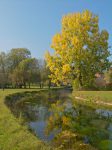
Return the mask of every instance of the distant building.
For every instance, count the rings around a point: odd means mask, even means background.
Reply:
[[[102,87],[106,86],[106,81],[104,79],[104,74],[100,74],[98,73],[94,76],[96,77],[95,82],[95,83],[98,87]]]

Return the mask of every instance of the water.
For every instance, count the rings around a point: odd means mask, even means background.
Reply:
[[[19,94],[15,95],[12,96],[12,100],[10,102],[6,99],[6,104],[9,106],[12,112],[16,117],[21,118],[24,120],[24,124],[28,124],[26,125],[32,130],[34,134],[42,140],[46,142],[51,142],[54,138],[56,136],[60,133],[65,130],[67,130],[73,133],[77,133],[78,139],[78,140],[84,142],[82,143],[88,144],[88,143],[97,148],[103,150],[102,146],[103,147],[107,147],[107,150],[112,150],[112,112],[111,110],[101,109],[96,109],[93,107],[88,106],[83,104],[79,104],[75,100],[70,98],[71,91],[69,90],[50,90],[52,91],[31,92],[27,92],[20,95]]]

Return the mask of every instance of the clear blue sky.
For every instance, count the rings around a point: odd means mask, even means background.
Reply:
[[[68,13],[74,12],[81,11],[88,9],[98,15],[99,15],[100,21],[100,28],[103,29],[107,29],[110,35],[109,43],[112,45],[112,0],[0,0],[0,51],[7,51],[13,48],[21,47],[25,47],[31,50],[33,56],[38,57],[43,57],[44,54],[46,50],[50,50],[52,52],[50,48],[51,40],[54,34],[60,31],[61,29],[61,20],[62,16]]]

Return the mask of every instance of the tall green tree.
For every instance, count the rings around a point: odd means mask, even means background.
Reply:
[[[39,62],[40,78],[39,80],[40,84],[40,88],[43,88],[44,86],[45,85],[49,87],[50,89],[51,83],[51,79],[49,78],[50,72],[49,67],[48,69],[47,64],[45,60],[44,59],[40,59]]]
[[[8,82],[8,75],[7,62],[7,55],[3,52],[1,52],[0,55],[0,85],[2,88],[6,88],[5,87]]]
[[[11,71],[17,67],[21,61],[27,58],[31,58],[31,53],[28,49],[24,48],[13,48],[13,50],[12,48],[8,54],[8,58],[9,66],[11,70]]]
[[[7,55],[8,69],[10,81],[13,82],[10,84],[17,86],[21,85],[20,84],[20,82],[19,84],[17,79],[19,74],[20,77],[20,73],[18,69],[19,64],[24,60],[28,58],[31,58],[31,53],[28,49],[24,48],[14,48],[12,49],[11,49]],[[16,80],[16,84],[15,82]]]
[[[12,77],[16,85],[20,85],[18,86],[24,85],[24,88],[26,88],[26,84],[28,84],[30,89],[30,84],[38,81],[36,79],[36,74],[38,78],[39,66],[38,68],[38,63],[37,59],[33,58],[28,58],[26,59],[25,59],[19,63],[18,67],[16,67],[16,68],[13,72],[13,73]]]
[[[51,49],[52,47],[55,51],[54,55],[50,55],[49,51],[46,55],[47,64],[51,72],[51,76],[50,77],[54,83],[60,84],[62,83],[67,84],[69,83],[79,88],[84,87],[93,86],[94,81],[96,72],[101,73],[105,70],[105,69],[109,67],[109,62],[108,58],[110,54],[108,48],[108,41],[109,35],[107,31],[105,30],[100,30],[99,27],[99,20],[98,16],[87,10],[80,13],[68,14],[62,18],[62,31],[54,36],[52,42]]]

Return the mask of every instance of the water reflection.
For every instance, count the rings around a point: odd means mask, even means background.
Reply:
[[[49,142],[52,140],[56,143],[63,143],[61,140],[65,141],[70,140],[70,146],[72,146],[72,141],[76,143],[78,143],[76,141],[83,143],[88,144],[88,143],[99,149],[102,149],[102,145],[104,145],[105,144],[108,148],[108,150],[111,150],[112,148],[111,144],[107,144],[112,142],[112,111],[103,109],[96,109],[92,107],[83,104],[80,104],[69,96],[71,92],[72,91],[66,90],[60,90],[54,91],[50,90],[52,91],[34,92],[32,93],[28,92],[18,97],[14,95],[14,96],[10,102],[9,104],[9,101],[6,102],[9,107],[16,117],[20,117],[20,113],[22,118],[24,118],[24,121],[37,136],[42,140]],[[79,142],[78,145],[80,145]],[[67,138],[65,137],[68,136]],[[104,142],[107,141],[109,142]],[[68,143],[67,146],[69,145]]]
[[[101,109],[97,109],[96,112],[102,116],[107,118],[111,118],[112,116],[112,111]]]

